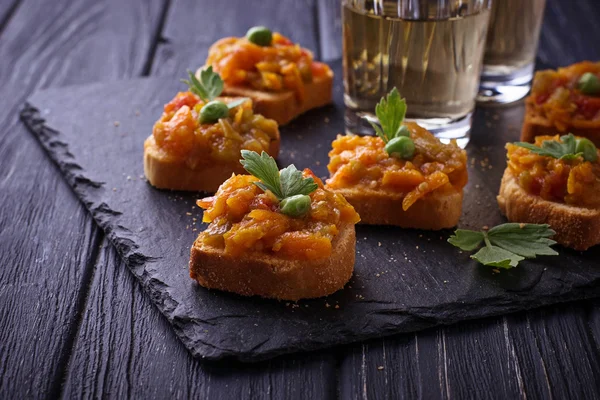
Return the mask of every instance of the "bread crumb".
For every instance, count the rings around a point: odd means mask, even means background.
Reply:
[[[384,369],[384,366],[378,366],[377,369],[380,370],[380,371]]]
[[[115,121],[114,120],[113,125],[116,127],[120,126],[120,122],[119,121]]]
[[[340,308],[339,305],[336,304],[334,307],[335,309],[339,309]]]
[[[381,242],[378,242],[378,246],[381,247],[382,246]]]
[[[111,189],[115,192],[117,191],[117,188],[115,188]]]
[[[489,226],[485,225],[481,228],[484,230],[489,230]]]
[[[325,303],[325,307],[328,308],[332,307],[331,306],[329,303]]]
[[[497,274],[498,273],[500,273],[500,270],[499,270],[495,268],[496,269],[492,269],[493,272]]]
[[[190,212],[186,212],[186,215],[190,216],[193,214]]]
[[[326,124],[330,122],[330,119],[326,117],[325,117],[324,121]]]

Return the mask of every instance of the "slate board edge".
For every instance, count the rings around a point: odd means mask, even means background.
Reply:
[[[174,327],[175,333],[194,357],[213,361],[227,359],[234,359],[244,362],[253,362],[265,360],[281,355],[302,351],[313,351],[334,346],[347,344],[402,333],[414,332],[437,326],[454,324],[459,321],[498,316],[525,309],[531,309],[557,303],[581,300],[599,296],[593,285],[581,289],[577,295],[568,292],[561,296],[548,296],[538,298],[536,302],[520,307],[513,303],[515,310],[511,310],[504,305],[497,306],[492,311],[488,308],[485,313],[480,313],[481,307],[466,311],[460,318],[452,318],[448,321],[429,316],[403,313],[406,317],[401,323],[376,333],[358,334],[345,337],[335,344],[304,340],[286,348],[251,355],[217,347],[204,342],[200,342],[187,335],[180,318],[174,314],[177,302],[164,291],[153,290],[154,285],[160,284],[145,267],[153,259],[138,252],[137,246],[133,241],[122,237],[127,235],[127,230],[118,235],[115,229],[110,229],[108,217],[119,215],[118,211],[109,209],[106,204],[96,204],[92,201],[86,200],[85,190],[93,190],[101,187],[103,183],[91,181],[76,173],[81,169],[68,149],[68,145],[60,140],[60,133],[46,125],[37,108],[27,102],[20,114],[21,119],[30,132],[38,139],[53,161],[60,169],[71,187],[114,246],[121,257],[160,311]],[[185,319],[186,323],[193,322]]]

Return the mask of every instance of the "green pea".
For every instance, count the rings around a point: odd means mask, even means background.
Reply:
[[[597,149],[593,142],[586,138],[577,139],[576,149],[576,153],[582,153],[585,161],[594,162],[598,159]]]
[[[249,29],[246,34],[246,38],[251,42],[257,45],[262,46],[267,46],[271,45],[272,39],[272,32],[267,28],[263,26],[257,26]]]
[[[385,147],[385,151],[391,156],[403,159],[410,159],[414,156],[415,148],[414,142],[408,137],[404,136],[400,136],[392,139],[387,143]]]
[[[596,95],[600,94],[600,79],[593,73],[588,72],[583,74],[579,80],[578,85],[579,90],[583,93],[587,95]]]
[[[410,137],[411,132],[410,132],[409,128],[405,125],[402,125],[398,130],[396,136],[403,136]]]
[[[200,123],[212,123],[218,121],[219,119],[227,117],[229,114],[229,110],[228,106],[224,103],[220,101],[215,100],[206,104],[201,108],[200,113]]]
[[[311,200],[310,196],[306,195],[295,195],[289,197],[282,200],[280,204],[280,209],[282,213],[292,217],[299,217],[305,215],[310,209],[311,204]]]

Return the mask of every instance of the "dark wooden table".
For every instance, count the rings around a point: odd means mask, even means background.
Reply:
[[[32,135],[19,123],[18,112],[29,93],[39,88],[158,75],[180,78],[186,69],[203,64],[209,44],[226,35],[242,35],[249,26],[264,24],[287,34],[315,52],[317,58],[327,60],[340,58],[340,0],[185,1],[181,0],[0,0],[0,262],[0,398],[85,397],[186,398],[358,398],[600,398],[600,300],[574,303],[451,326],[313,353],[292,355],[257,364],[203,363],[191,357],[145,294]],[[584,59],[600,59],[600,3],[596,0],[548,0],[539,53],[540,62],[550,65],[563,65]]]

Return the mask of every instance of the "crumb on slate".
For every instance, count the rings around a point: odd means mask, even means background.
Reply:
[[[120,126],[120,122],[119,121],[115,121],[114,120],[113,125],[116,127]]]

